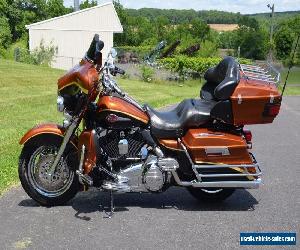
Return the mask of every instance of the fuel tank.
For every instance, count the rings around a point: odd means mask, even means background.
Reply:
[[[84,59],[82,59],[79,64],[75,66],[63,76],[58,80],[58,90],[60,91],[71,85],[76,85],[81,88],[81,89],[84,93],[88,93],[91,88],[92,88],[94,83],[99,80],[98,79],[99,75],[94,65],[88,61]]]
[[[99,98],[99,100],[97,104],[98,108],[97,115],[97,121],[100,123],[104,123],[105,126],[109,128],[122,129],[131,128],[135,126],[146,126],[149,122],[149,118],[143,110],[121,98],[113,96],[104,96]]]

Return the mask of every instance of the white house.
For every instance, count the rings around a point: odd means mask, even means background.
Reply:
[[[52,44],[58,48],[58,52],[51,67],[63,69],[68,69],[77,64],[87,51],[95,33],[99,34],[101,40],[103,40],[105,44],[103,51],[104,59],[113,45],[113,33],[122,33],[123,29],[114,6],[112,2],[100,5],[91,8],[85,9],[65,15],[36,23],[25,26],[29,31],[29,49],[32,51],[39,46],[41,41],[43,40],[45,45]]]

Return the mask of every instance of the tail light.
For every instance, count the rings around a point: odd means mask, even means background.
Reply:
[[[281,104],[267,104],[265,107],[265,109],[263,115],[266,116],[271,117],[275,117],[279,114],[280,110]]]
[[[252,132],[249,130],[243,130],[243,132],[245,139],[247,142],[251,142],[252,140]]]

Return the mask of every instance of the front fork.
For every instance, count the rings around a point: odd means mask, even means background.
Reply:
[[[80,121],[80,119],[78,118],[74,118],[70,125],[67,129],[61,146],[51,167],[48,172],[48,174],[52,176],[55,173],[56,169],[57,166],[66,148],[66,147],[70,140],[74,132],[77,128]]]

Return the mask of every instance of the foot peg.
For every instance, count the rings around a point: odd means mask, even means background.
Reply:
[[[79,177],[79,182],[84,185],[93,186],[93,181],[91,177],[82,173],[78,170],[77,169],[76,173]]]
[[[118,181],[114,182],[109,181],[105,181],[102,186],[103,189],[109,191],[121,193],[125,193],[130,192],[130,186],[126,183],[128,183],[128,179],[123,177],[118,177]]]

